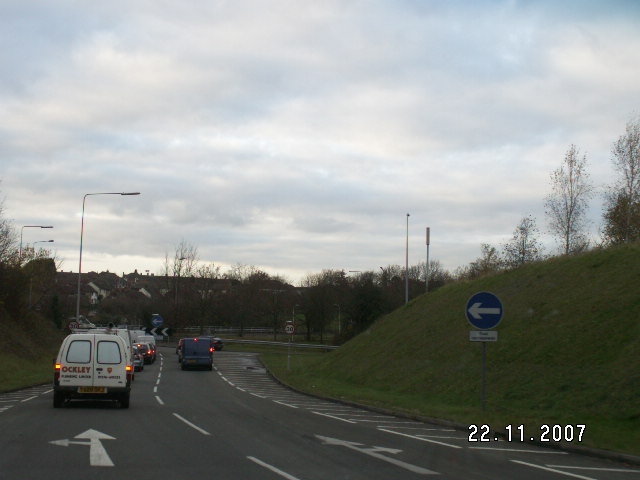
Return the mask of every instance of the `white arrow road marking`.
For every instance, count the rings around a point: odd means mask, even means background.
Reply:
[[[114,465],[103,446],[100,440],[114,440],[116,438],[93,429],[90,429],[75,436],[76,439],[87,439],[88,442],[73,441],[68,439],[57,440],[48,442],[55,445],[68,447],[70,444],[85,445],[90,446],[89,454],[91,466],[114,466]]]
[[[474,319],[478,320],[482,319],[482,315],[498,315],[502,312],[500,308],[481,308],[482,302],[475,302],[468,310]]]
[[[412,472],[424,475],[429,475],[438,474],[438,473],[424,468],[382,455],[380,452],[395,454],[400,453],[402,450],[383,447],[364,447],[361,443],[347,441],[333,438],[316,435],[317,438],[322,441],[324,445],[334,445],[343,446],[348,448],[387,462]]]

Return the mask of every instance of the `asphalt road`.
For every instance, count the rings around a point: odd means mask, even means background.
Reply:
[[[437,478],[442,479],[540,480],[547,479],[640,480],[640,468],[518,442],[469,442],[468,433],[321,400],[290,391],[272,380],[252,354],[223,351],[215,353],[215,371],[181,371],[172,349],[162,349],[158,361],[136,374],[129,409],[94,401],[76,402],[60,409],[53,409],[51,388],[47,385],[0,396],[0,479],[98,479],[175,480],[200,478],[287,480],[349,479],[356,480]]]

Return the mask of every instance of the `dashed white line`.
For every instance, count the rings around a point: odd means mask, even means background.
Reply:
[[[275,473],[288,480],[299,480],[298,478],[287,473],[254,457],[250,456],[247,456],[248,459],[261,466]]]
[[[552,472],[563,475],[584,480],[597,480],[592,477],[588,477],[571,473],[569,472],[564,472],[560,470],[544,466],[517,460],[510,460],[511,462],[539,469]]]
[[[358,423],[357,422],[346,419],[339,417],[323,413],[315,411],[312,411],[314,414],[330,418],[348,423],[354,424]]]
[[[210,433],[187,420],[183,417],[176,413],[173,413],[174,416],[183,422],[187,425],[193,428],[203,434],[208,436],[211,434]]]
[[[159,396],[156,395],[155,397],[157,401],[160,405],[164,405],[164,403]]]
[[[427,442],[437,444],[448,447],[458,449],[463,448],[460,446],[434,440],[428,439],[430,438],[425,438],[418,436],[406,434],[399,432],[382,428],[378,428],[378,430],[410,438],[416,439]]]

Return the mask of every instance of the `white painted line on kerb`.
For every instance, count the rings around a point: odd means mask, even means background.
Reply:
[[[421,437],[413,435],[406,434],[382,428],[378,428],[378,430],[393,434],[402,436],[415,439],[448,447],[458,449],[462,448],[461,446],[455,445],[450,444]]]
[[[588,477],[567,472],[565,472],[556,469],[530,463],[517,460],[511,460],[511,462],[543,470],[548,471],[567,476],[584,480],[597,480],[592,477]]]
[[[256,458],[251,456],[247,456],[248,459],[261,466],[275,473],[288,480],[299,480],[298,477],[295,477],[279,469],[260,460]]]
[[[155,396],[155,397],[157,401],[160,405],[164,405],[164,403],[159,396]]]
[[[183,422],[187,425],[193,428],[203,434],[208,436],[211,434],[210,433],[194,424],[184,418],[178,414],[177,413],[173,413],[174,416]]]

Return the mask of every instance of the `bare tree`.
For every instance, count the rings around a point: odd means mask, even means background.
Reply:
[[[11,263],[17,260],[17,250],[16,246],[17,242],[17,234],[11,221],[4,217],[4,201],[0,199],[0,263]]]
[[[589,181],[589,176],[586,170],[586,155],[581,155],[576,145],[571,145],[564,158],[563,162],[560,167],[551,173],[551,180],[552,192],[546,196],[545,205],[545,212],[548,218],[550,232],[561,241],[563,253],[567,255],[585,250],[589,243],[588,237],[585,232],[588,224],[586,217],[588,202],[592,195],[593,189]]]
[[[604,217],[605,221],[604,234],[608,243],[627,243],[640,238],[640,226],[638,222],[640,215],[640,118],[627,122],[625,134],[619,137],[612,147],[612,161],[620,176],[618,183],[612,187],[607,196]]]
[[[539,232],[535,220],[531,215],[527,217],[523,217],[520,223],[514,231],[511,241],[507,243],[503,246],[504,260],[507,267],[515,268],[527,263],[539,260],[543,258],[542,252],[543,247],[538,238]]]

